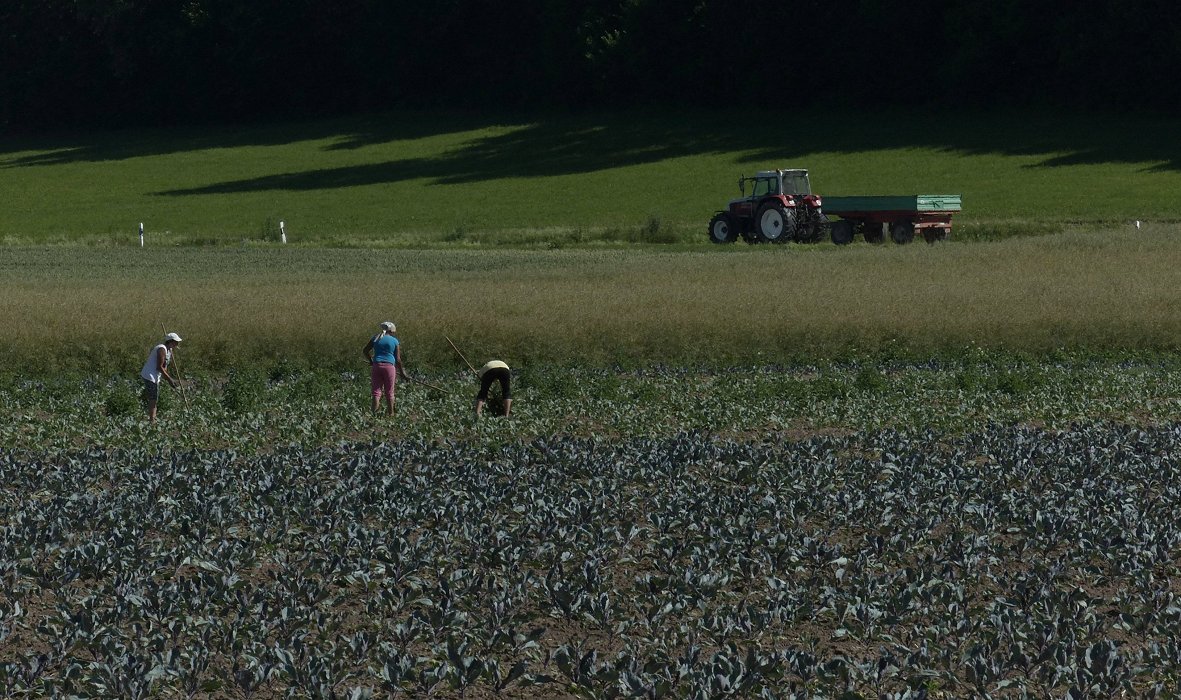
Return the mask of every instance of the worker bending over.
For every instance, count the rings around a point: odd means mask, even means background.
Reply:
[[[480,379],[480,389],[475,401],[475,417],[480,418],[484,406],[488,399],[490,388],[494,382],[499,382],[501,398],[503,402],[504,409],[503,416],[509,416],[511,409],[511,370],[507,364],[499,360],[490,360],[477,373]]]

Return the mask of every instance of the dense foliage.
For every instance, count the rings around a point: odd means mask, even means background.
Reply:
[[[1181,609],[1175,593],[1181,532],[1181,370],[1165,360],[1025,362],[979,353],[958,364],[774,367],[705,371],[659,368],[630,372],[528,368],[517,373],[513,419],[470,420],[471,386],[454,375],[425,376],[447,393],[403,384],[396,418],[368,416],[361,377],[246,368],[162,394],[161,424],[146,426],[130,380],[0,379],[0,570],[0,692],[10,697],[364,698],[389,696],[890,698],[1175,696],[1181,676]]]
[[[735,442],[698,433],[620,440],[556,437],[498,444],[442,442],[358,443],[248,457],[230,451],[161,453],[148,449],[0,456],[6,487],[0,505],[0,574],[6,594],[0,603],[0,687],[14,697],[288,696],[318,698],[502,691],[534,697],[983,697],[991,694],[1069,697],[1172,697],[1181,673],[1181,610],[1173,587],[1181,538],[1180,431],[1176,426],[1141,430],[1086,423],[1064,431],[994,427],[958,438],[930,431],[890,431],[795,441]]]
[[[196,0],[77,2],[70,0],[17,0],[0,6],[0,123],[167,123],[364,111],[393,106],[609,106],[644,103],[790,107],[832,101],[855,105],[922,102],[1176,109],[1178,91],[1162,88],[1159,78],[1181,68],[1180,14],[1173,4],[1157,0],[1128,6],[1091,0],[1075,3],[1066,14],[1055,2],[923,2],[902,6],[871,0],[761,3],[706,0],[690,3],[665,0],[538,0],[509,4],[476,0],[418,3],[359,0],[258,1]]]

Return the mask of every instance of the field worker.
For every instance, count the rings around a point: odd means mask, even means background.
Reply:
[[[410,380],[404,370],[400,341],[395,337],[396,325],[391,321],[381,322],[379,333],[371,338],[364,348],[363,355],[369,363],[371,368],[372,412],[376,414],[383,393],[385,397],[387,415],[393,415],[397,376]]]
[[[149,420],[154,423],[156,418],[160,379],[166,379],[173,388],[178,387],[178,382],[168,373],[167,369],[173,358],[173,352],[182,340],[180,336],[174,332],[169,332],[162,343],[155,345],[150,351],[141,372],[141,377],[144,384],[143,399],[146,404]]]
[[[511,411],[511,370],[507,364],[499,360],[490,360],[477,372],[480,379],[480,388],[475,401],[475,417],[480,418],[484,406],[488,399],[490,389],[493,383],[498,381],[500,385],[500,390],[504,408],[503,415],[507,417]]]

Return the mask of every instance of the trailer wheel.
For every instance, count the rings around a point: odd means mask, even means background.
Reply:
[[[873,244],[880,244],[884,242],[884,237],[883,224],[874,222],[867,222],[862,225],[863,236],[866,242]]]
[[[949,235],[949,228],[937,227],[935,228],[928,228],[923,231],[924,240],[929,244],[933,244],[939,241],[946,240]]]
[[[720,212],[711,219],[709,226],[709,237],[712,242],[718,244],[724,244],[733,243],[736,239],[737,235],[732,223],[730,216],[724,212]]]
[[[795,214],[783,206],[780,202],[773,201],[767,203],[759,210],[756,221],[758,232],[762,239],[774,243],[783,243],[793,238],[795,231]]]
[[[890,230],[890,236],[894,243],[899,244],[907,244],[913,241],[915,230],[912,222],[908,221],[900,221],[891,225]]]
[[[847,220],[841,220],[832,224],[831,229],[831,238],[833,243],[837,245],[846,245],[852,242],[853,238],[853,224]]]

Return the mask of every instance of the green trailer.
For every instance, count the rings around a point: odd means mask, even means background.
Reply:
[[[894,242],[900,244],[910,243],[917,233],[930,243],[947,238],[950,233],[952,216],[961,210],[961,195],[939,195],[917,195],[849,196],[824,196],[822,207],[825,216],[836,216],[841,218],[831,223],[831,240],[839,245],[851,243],[856,233],[860,233],[868,243],[882,243],[887,231]]]

